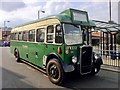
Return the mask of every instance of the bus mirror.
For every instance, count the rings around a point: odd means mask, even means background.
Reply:
[[[61,31],[61,26],[59,25],[56,26],[56,31],[59,32]]]

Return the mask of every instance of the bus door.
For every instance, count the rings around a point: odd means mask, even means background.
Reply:
[[[46,36],[46,41],[45,50],[45,54],[47,57],[50,53],[54,52],[55,49],[53,44],[54,42],[55,37],[53,36],[55,36],[54,33],[54,25],[50,25],[47,27]]]
[[[62,42],[63,40],[62,35],[62,31],[60,25],[61,24],[56,24],[58,25],[51,25],[47,27],[47,31],[46,35],[47,33],[46,37],[47,36],[46,40],[47,44],[45,46],[45,54],[47,57],[50,53],[54,53],[58,54],[58,48],[64,49],[62,47]],[[63,55],[61,54],[60,54],[61,56]]]
[[[35,55],[36,49],[35,36],[35,30],[30,30],[29,33],[29,50],[28,57],[30,62],[34,64],[35,64]]]
[[[28,40],[28,31],[24,31],[23,34],[23,41],[24,41],[22,45],[22,50],[21,48],[22,52],[21,55],[25,60],[29,60],[28,56],[29,50],[29,43],[27,42]]]
[[[35,59],[36,63],[35,61],[36,65],[41,66],[43,65],[43,57],[45,53],[45,42],[44,44],[45,38],[45,28],[39,28],[41,29],[37,29],[36,32],[36,43],[37,41],[36,48],[35,56],[36,60]]]

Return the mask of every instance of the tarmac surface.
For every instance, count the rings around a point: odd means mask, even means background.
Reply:
[[[59,86],[51,83],[46,75],[39,71],[31,67],[24,63],[17,63],[15,60],[14,56],[10,53],[10,49],[9,47],[5,48],[0,47],[0,51],[2,51],[2,59],[0,61],[2,61],[2,67],[1,65],[2,71],[2,88],[54,88],[71,89],[89,88],[114,88],[118,88],[118,84],[120,80],[118,72],[114,71],[116,72],[109,70],[105,69],[104,70],[105,66],[102,66],[103,70],[102,68],[99,73],[94,76],[81,76],[72,74],[68,75],[68,77],[63,85]]]

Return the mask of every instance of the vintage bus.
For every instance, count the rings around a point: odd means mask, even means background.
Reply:
[[[70,8],[60,13],[60,14],[47,17],[38,20],[19,26],[15,27],[11,32],[11,51],[15,56],[17,62],[18,62],[22,60],[27,62],[38,68],[45,70],[51,82],[58,85],[62,83],[64,79],[66,73],[71,72],[77,72],[77,73],[82,75],[89,74],[96,74],[100,69],[101,63],[102,65],[102,60],[100,56],[99,55],[94,53],[92,47],[90,43],[91,42],[90,33],[91,29],[95,29],[95,24],[89,20],[87,12]]]

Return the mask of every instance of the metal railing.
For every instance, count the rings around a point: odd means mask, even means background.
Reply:
[[[120,55],[119,46],[116,51],[112,50],[102,50],[98,47],[93,47],[94,51],[95,52],[100,54],[102,58],[103,62],[104,65],[108,65],[118,67],[120,66]]]

